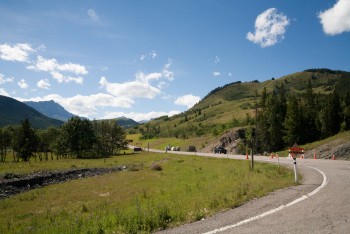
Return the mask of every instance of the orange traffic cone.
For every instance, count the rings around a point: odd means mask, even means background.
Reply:
[[[333,153],[332,158],[332,160],[335,160],[335,157]]]

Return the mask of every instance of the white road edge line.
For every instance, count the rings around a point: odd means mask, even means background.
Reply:
[[[311,192],[306,195],[304,195],[293,201],[287,204],[283,205],[280,206],[274,209],[268,211],[261,214],[244,220],[232,225],[230,225],[216,229],[215,230],[204,233],[205,234],[212,234],[217,233],[233,228],[246,224],[264,217],[272,214],[279,211],[296,204],[314,195],[327,185],[328,181],[326,174],[320,170],[316,168],[309,166],[305,166],[318,171],[323,177],[323,181],[321,185]]]

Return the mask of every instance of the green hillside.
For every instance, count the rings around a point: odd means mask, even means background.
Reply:
[[[150,136],[154,135],[160,137],[177,137],[185,139],[189,137],[200,137],[204,135],[219,135],[234,127],[247,125],[250,119],[255,117],[255,101],[256,91],[259,96],[265,88],[269,93],[278,85],[283,84],[287,91],[287,95],[294,94],[304,94],[310,81],[313,88],[313,92],[317,94],[328,94],[336,90],[340,93],[344,93],[350,90],[350,72],[337,71],[326,69],[310,69],[300,72],[298,72],[275,79],[268,80],[263,82],[254,81],[250,82],[234,82],[217,88],[212,91],[191,109],[178,115],[170,117],[164,116],[144,124],[139,127],[141,133],[149,132]]]
[[[20,125],[23,120],[27,118],[31,122],[32,127],[37,128],[43,129],[52,126],[60,126],[64,123],[62,121],[50,118],[44,115],[32,108],[27,105],[12,98],[0,95],[0,127],[3,127],[7,125]]]
[[[139,125],[139,123],[131,119],[124,117],[118,117],[120,118],[116,118],[117,124],[122,127],[127,128]]]

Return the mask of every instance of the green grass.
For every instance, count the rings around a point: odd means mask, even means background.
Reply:
[[[137,165],[137,169],[76,180],[29,191],[4,200],[0,200],[0,233],[146,233],[179,225],[184,223],[196,221],[221,211],[236,207],[253,198],[263,196],[274,190],[293,185],[293,172],[281,166],[261,163],[256,163],[254,172],[249,170],[249,162],[236,160],[163,154],[145,153],[135,154],[108,158],[105,163],[102,159],[94,160],[68,160],[51,161],[51,164],[59,163],[61,167],[69,168],[73,164],[79,166],[84,162],[91,167],[97,167],[103,165]],[[38,164],[37,169],[43,170],[52,169],[52,165],[48,164],[39,162],[31,164],[23,163],[16,164],[27,172],[32,169],[31,165]],[[155,162],[161,166],[161,170],[152,170],[151,167]],[[12,166],[7,172],[12,172]]]
[[[176,138],[175,137],[146,139],[140,139],[141,135],[142,134],[129,134],[128,136],[127,134],[127,139],[132,139],[133,141],[130,145],[138,146],[146,149],[147,151],[148,143],[151,149],[165,150],[166,145],[167,146],[179,146],[181,150],[182,151],[186,151],[190,145],[192,145],[196,147],[197,151],[204,147],[209,143],[213,142],[216,138],[211,135],[206,135],[199,137],[191,137],[190,139]]]
[[[125,157],[114,157],[94,159],[83,159],[85,160],[77,159],[61,159],[57,160],[55,155],[53,161],[49,155],[49,160],[45,160],[41,161],[38,158],[36,162],[33,157],[29,162],[24,162],[20,161],[19,163],[13,161],[12,153],[9,153],[6,158],[6,162],[0,162],[0,177],[5,175],[7,173],[26,174],[31,173],[42,170],[64,170],[74,168],[80,168],[103,167],[110,167],[123,164],[124,163],[129,162],[129,158],[127,161]],[[129,150],[125,150],[120,153],[126,152],[126,154],[130,154],[132,152]]]

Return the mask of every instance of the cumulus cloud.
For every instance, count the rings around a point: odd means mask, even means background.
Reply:
[[[222,74],[220,72],[216,71],[214,71],[213,74],[213,76],[217,77],[215,76],[220,76]]]
[[[0,72],[0,85],[8,83],[13,83],[14,78],[12,77],[6,77],[2,74]]]
[[[174,103],[177,105],[183,105],[188,107],[189,108],[193,107],[194,105],[200,101],[200,97],[192,95],[193,94],[187,94],[189,95],[185,95],[177,98]]]
[[[29,87],[29,86],[24,79],[22,79],[17,83],[20,88],[23,89],[28,89]]]
[[[99,83],[101,87],[105,89],[108,93],[118,97],[139,98],[143,98],[152,99],[161,93],[161,88],[165,87],[167,83],[164,81],[172,81],[174,78],[174,74],[170,69],[171,61],[164,65],[162,72],[147,73],[139,72],[135,74],[135,79],[136,80],[122,83],[112,83],[108,81],[106,77],[101,77]],[[153,82],[158,82],[154,86]]]
[[[115,97],[111,95],[102,93],[90,95],[78,95],[71,97],[66,98],[61,96],[57,94],[52,94],[42,97],[38,97],[29,99],[25,99],[17,98],[15,99],[22,101],[48,101],[53,100],[58,103],[62,106],[68,111],[76,115],[88,118],[97,114],[98,114],[98,107],[114,107],[129,108],[134,102],[132,99],[123,97]]]
[[[88,72],[85,66],[79,64],[69,63],[61,64],[55,59],[46,59],[41,56],[37,56],[37,60],[32,64],[28,66],[27,65],[27,69],[38,71],[42,71],[51,73],[52,78],[56,79],[59,83],[65,82],[66,83],[72,82],[72,81],[78,84],[82,84],[83,82],[83,77],[79,76],[88,74]],[[73,74],[74,76],[70,75],[68,74]]]
[[[0,58],[4,60],[10,61],[23,62],[28,62],[29,58],[29,54],[36,51],[30,46],[32,45],[25,43],[20,43],[12,46],[8,44],[1,44],[0,47]]]
[[[99,16],[97,14],[94,9],[88,9],[87,12],[88,15],[92,21],[97,22],[99,20]]]
[[[111,119],[120,117],[124,116],[125,117],[130,118],[136,121],[148,120],[156,118],[167,115],[167,116],[171,117],[172,116],[180,113],[180,111],[179,111],[173,110],[175,111],[165,112],[156,112],[154,111],[146,113],[128,112],[130,113],[120,112],[114,112],[106,113],[103,119]]]
[[[335,35],[350,31],[350,0],[338,0],[336,4],[331,8],[322,12],[320,12],[318,16],[323,27],[323,30],[326,34],[331,35]]]
[[[106,89],[106,91],[114,96],[118,96],[134,98],[145,98],[152,99],[160,93],[160,89],[157,88],[150,85],[151,84],[141,82],[137,80],[135,81],[120,83],[111,83],[104,77],[103,76],[100,80],[100,85]]]
[[[49,89],[51,86],[48,80],[49,79],[42,79],[44,80],[39,80],[37,83],[37,87],[44,89]]]
[[[266,47],[275,45],[279,41],[283,39],[286,31],[286,27],[288,26],[290,22],[288,18],[282,13],[278,13],[276,8],[270,8],[257,16],[255,23],[255,33],[248,32],[246,38],[253,43],[258,44],[262,47]]]

